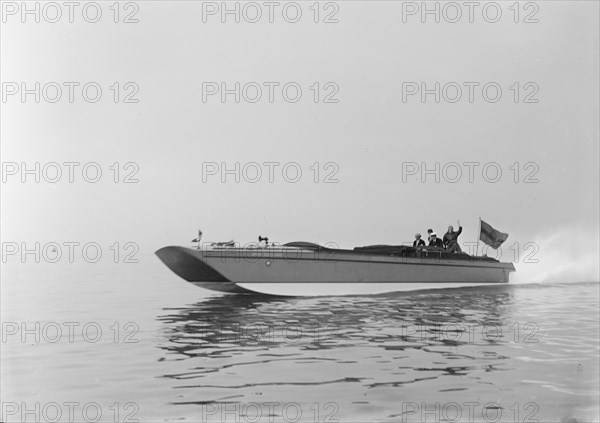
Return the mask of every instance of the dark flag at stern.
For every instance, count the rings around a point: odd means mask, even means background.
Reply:
[[[507,239],[509,235],[501,232],[495,229],[490,225],[484,221],[480,219],[480,234],[479,239],[486,244],[495,249],[499,248],[503,242]]]

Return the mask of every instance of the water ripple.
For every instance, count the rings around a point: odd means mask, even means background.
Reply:
[[[258,296],[214,296],[182,308],[168,309],[158,318],[163,324],[164,342],[160,345],[166,360],[177,361],[179,370],[161,376],[174,381],[173,388],[183,393],[183,399],[172,404],[187,406],[231,400],[244,403],[264,398],[282,403],[294,401],[308,406],[315,402],[333,402],[339,405],[340,421],[354,421],[371,414],[373,405],[385,410],[396,410],[408,401],[429,404],[433,401],[482,401],[486,403],[500,403],[499,410],[508,410],[515,401],[553,398],[537,416],[551,415],[565,399],[559,396],[577,395],[589,401],[598,391],[598,381],[589,373],[597,369],[598,308],[594,298],[574,291],[597,289],[597,285],[565,286],[509,286],[414,292],[365,297],[319,298],[282,298]],[[565,299],[576,301],[580,314],[564,304]],[[531,386],[544,392],[532,397]],[[543,382],[531,376],[548,374]],[[203,383],[192,385],[184,383],[195,379]],[[392,411],[386,418],[403,415]],[[549,374],[548,365],[555,366]]]

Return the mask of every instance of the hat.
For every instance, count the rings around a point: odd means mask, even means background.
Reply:
[[[437,238],[437,234],[434,232],[433,232],[429,235],[432,236],[436,236]]]
[[[420,238],[421,236],[421,234],[420,233],[416,233],[415,236],[416,239],[417,237]]]

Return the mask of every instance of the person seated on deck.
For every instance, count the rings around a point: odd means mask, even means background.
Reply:
[[[460,221],[457,222],[459,227],[458,231],[454,231],[453,226],[449,226],[447,232],[443,238],[443,245],[447,252],[456,253],[461,253],[462,251],[457,241],[458,237],[462,232],[462,226],[460,226]]]
[[[425,241],[421,239],[421,234],[417,233],[416,235],[415,233],[415,239],[413,243],[413,247],[417,248],[424,247],[425,245]]]
[[[437,234],[434,232],[433,231],[430,235],[430,238],[429,247],[436,247],[444,249],[443,248],[443,242],[441,239],[437,238]]]

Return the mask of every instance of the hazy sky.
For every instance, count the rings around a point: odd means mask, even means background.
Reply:
[[[432,227],[442,233],[459,218],[465,229],[460,242],[476,240],[478,216],[510,235],[509,241],[542,243],[559,233],[559,247],[563,238],[592,254],[598,254],[599,178],[598,1],[540,1],[516,15],[511,2],[499,2],[503,17],[496,23],[487,22],[478,7],[470,24],[467,15],[454,24],[450,8],[437,24],[432,15],[422,24],[420,14],[402,16],[414,3],[387,1],[343,1],[319,5],[319,22],[329,16],[338,23],[314,23],[314,2],[299,2],[303,15],[297,24],[283,20],[281,6],[275,9],[274,23],[268,23],[268,8],[259,2],[264,17],[258,23],[236,22],[231,15],[222,23],[220,14],[203,16],[203,2],[137,2],[138,9],[120,9],[119,21],[131,12],[138,23],[115,23],[111,2],[100,2],[103,17],[95,24],[86,22],[77,8],[72,24],[65,15],[57,24],[39,20],[4,8],[1,32],[1,148],[2,162],[22,163],[79,162],[72,184],[65,173],[58,183],[21,181],[19,175],[2,174],[2,240],[15,242],[132,241],[148,252],[168,244],[186,244],[201,227],[206,240],[254,241],[259,234],[281,242],[298,240],[333,242],[345,247],[375,243],[390,244],[412,241],[414,233]],[[223,184],[220,174],[202,177],[203,163],[259,163],[264,173],[259,183],[235,182],[232,174]],[[263,88],[263,96],[257,103],[214,95],[203,101],[203,82],[246,86],[246,98],[254,97],[254,82]],[[6,93],[16,86],[34,89],[35,83],[63,85],[63,96],[57,103]],[[434,169],[436,161],[454,178],[453,162],[459,163],[464,174],[454,183],[428,175],[402,175],[414,163]],[[438,81],[449,99],[460,85],[464,96],[456,103],[418,94],[402,98],[410,87],[433,89]],[[124,163],[136,162],[138,184],[113,183],[112,163],[121,163],[120,180],[134,168],[123,169]],[[98,162],[104,173],[96,185],[83,180],[80,168],[87,162]],[[85,102],[79,88],[90,81],[102,87],[102,98],[96,103]],[[302,88],[302,97],[295,103],[285,101],[280,88],[290,82]],[[303,170],[299,183],[286,182],[281,169],[289,162]],[[502,96],[495,104],[482,98],[482,85],[502,88]],[[499,166],[503,173],[496,184],[484,179],[482,169],[488,162],[489,181]],[[272,184],[263,162],[278,162]],[[76,82],[74,102],[70,103],[65,82]],[[123,103],[123,96],[132,91],[137,84],[136,103]],[[269,103],[266,82],[274,83],[274,102]],[[477,162],[472,183],[465,162]],[[114,82],[120,83],[119,103],[113,102]],[[335,170],[338,183],[323,183],[326,176]],[[336,90],[334,103],[323,103],[324,96]],[[466,83],[472,83],[475,98],[470,103]],[[320,167],[318,182],[314,182],[314,162]],[[314,102],[315,82],[319,88],[319,103]],[[52,85],[47,87],[46,97],[54,97]],[[246,8],[248,20],[255,14]],[[51,20],[55,11],[45,10]]]

